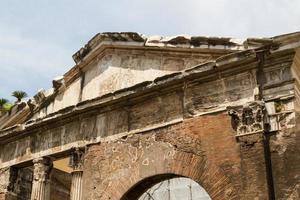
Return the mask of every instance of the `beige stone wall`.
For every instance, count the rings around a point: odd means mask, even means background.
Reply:
[[[82,94],[82,100],[92,99],[99,96],[122,89],[127,88],[139,83],[146,81],[151,81],[158,77],[175,72],[185,69],[210,60],[212,57],[208,55],[194,55],[191,53],[183,53],[176,55],[176,53],[168,54],[161,52],[146,53],[145,51],[126,51],[116,50],[112,52],[108,52],[105,56],[100,59],[95,61],[88,66],[84,74],[84,84]]]
[[[125,135],[161,126],[165,126],[170,123],[175,123],[186,117],[191,117],[204,114],[208,112],[224,111],[228,105],[242,104],[246,102],[254,99],[255,79],[252,72],[248,71],[237,75],[226,77],[222,79],[212,80],[205,83],[201,80],[193,79],[193,81],[188,81],[177,86],[177,89],[163,88],[159,89],[156,93],[145,97],[133,98],[125,101],[114,106],[102,106],[91,111],[65,120],[60,120],[45,127],[40,127],[38,131],[24,137],[16,141],[11,141],[5,144],[0,147],[0,160],[2,165],[7,165],[29,159],[33,157],[61,152],[69,149],[72,147],[105,140],[108,138],[108,140]]]
[[[75,104],[79,103],[80,98],[81,86],[81,79],[79,76],[79,78],[75,80],[72,84],[67,87],[56,96],[55,99],[50,102],[49,105],[48,105],[43,108],[38,112],[34,115],[33,119],[46,117],[45,116],[58,111],[62,109],[67,107],[77,105]]]
[[[180,71],[214,59],[221,55],[205,54],[206,53],[178,52],[148,51],[141,50],[106,50],[99,58],[95,59],[82,69],[82,75],[61,91],[55,97],[50,103],[34,115],[33,119],[45,117],[45,116],[58,111],[69,106],[73,106],[82,101],[93,99],[112,92],[130,87],[146,81],[153,81],[155,78]]]
[[[62,93],[58,95],[55,99],[52,112],[54,112],[66,107],[70,106],[75,105],[79,102],[80,88],[81,79],[80,78],[75,81]],[[49,109],[50,111],[50,106]]]
[[[7,134],[19,134],[18,137],[5,137],[0,146],[0,168],[31,162],[32,159],[44,156],[55,155],[59,156],[70,151],[75,147],[86,147],[88,151],[85,175],[87,199],[101,199],[118,199],[134,185],[145,178],[164,173],[172,173],[193,178],[207,188],[213,199],[222,199],[227,194],[229,199],[272,199],[273,192],[277,199],[297,199],[299,193],[299,111],[298,79],[299,75],[298,64],[294,62],[293,52],[267,55],[259,59],[259,52],[253,56],[248,55],[247,59],[233,64],[223,59],[212,66],[208,64],[175,74],[159,78],[152,82],[146,82],[161,76],[188,68],[199,62],[203,62],[212,58],[208,56],[177,53],[173,52],[172,55],[160,52],[122,51],[113,50],[107,52],[101,57],[96,58],[84,68],[79,78],[58,93],[54,100],[38,114],[42,116],[61,110],[48,118],[24,124],[25,129]],[[225,109],[229,106],[242,106],[257,99],[263,100],[267,111],[264,116],[270,120],[270,129],[266,126],[262,132],[248,132],[249,134],[236,137],[235,119],[231,120]],[[140,160],[132,162],[132,152],[139,156]],[[61,109],[76,104],[81,101],[86,101],[69,109]],[[119,177],[129,170],[123,181]],[[208,166],[202,171],[195,171],[202,166]],[[87,101],[108,93],[113,93],[93,100]],[[145,82],[135,87],[127,88],[141,82]],[[109,190],[105,190],[109,185],[115,185]],[[128,89],[114,93],[113,92],[124,88]],[[169,152],[177,152],[170,156]],[[148,163],[150,158],[155,161]],[[220,183],[216,188],[214,183]],[[171,169],[166,171],[161,169]]]

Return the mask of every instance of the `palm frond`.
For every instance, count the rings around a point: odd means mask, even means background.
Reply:
[[[28,96],[26,92],[22,91],[14,91],[12,94],[13,97],[17,98],[17,101],[20,101],[24,98]]]
[[[7,102],[8,104],[8,100],[3,98],[0,98],[0,108],[2,108]]]

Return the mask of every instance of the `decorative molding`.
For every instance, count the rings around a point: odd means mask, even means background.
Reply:
[[[250,102],[245,105],[241,106],[231,107],[227,107],[228,113],[231,117],[232,119],[231,121],[233,129],[236,131],[236,136],[240,136],[258,133],[263,133],[265,129],[265,122],[264,124],[267,115],[266,114],[265,105],[263,101],[253,101],[255,102]]]
[[[69,166],[75,171],[83,171],[84,157],[84,150],[82,149],[77,148],[71,153],[70,158]]]
[[[32,192],[31,193],[31,200],[50,200],[50,175],[53,167],[53,163],[51,158],[49,157],[42,157],[33,160],[34,167],[33,172]]]
[[[34,168],[33,173],[33,177],[34,181],[38,181],[45,182],[50,180],[50,174],[52,170],[53,166],[53,164],[51,158],[47,157],[41,157],[43,158],[38,158],[33,160]]]

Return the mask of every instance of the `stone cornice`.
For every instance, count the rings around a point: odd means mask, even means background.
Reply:
[[[257,61],[256,52],[253,50],[246,50],[248,51],[243,51],[236,54],[231,54],[220,58],[213,62],[205,63],[195,67],[179,72],[156,78],[154,81],[143,82],[132,87],[116,91],[94,99],[81,102],[74,106],[68,107],[57,112],[50,114],[43,118],[41,118],[28,122],[22,126],[18,126],[18,129],[14,131],[14,128],[10,128],[0,131],[0,141],[2,142],[10,137],[19,136],[28,133],[41,126],[57,122],[67,118],[91,111],[97,108],[106,109],[112,109],[119,105],[123,106],[127,104],[132,104],[136,101],[147,98],[150,96],[156,95],[164,91],[169,91],[177,88],[183,88],[186,81],[190,81],[205,82],[227,76],[235,73],[244,71],[258,67],[257,66]]]
[[[95,51],[102,46],[108,45],[109,46],[117,46],[148,47],[173,48],[194,49],[192,48],[207,49],[218,49],[225,50],[223,49],[234,50],[244,50],[244,45],[234,41],[233,39],[229,38],[206,37],[200,36],[176,36],[170,37],[152,36],[148,37],[134,32],[108,32],[104,33],[98,33],[83,47],[72,56],[76,64],[83,63],[90,54]]]
[[[107,32],[96,34],[88,43],[73,55],[73,58],[76,64],[84,62],[92,53],[96,51],[103,46],[113,46],[142,47],[147,48],[152,47],[156,47],[168,49],[193,49],[213,51],[224,50],[230,51],[244,50],[264,47],[267,46],[279,47],[290,43],[299,42],[300,32],[291,33],[277,36],[269,38],[249,38],[244,40],[231,38],[227,37],[215,37],[193,36],[183,35],[167,37],[157,36],[147,36],[133,32]]]
[[[74,148],[97,143],[114,141],[124,137],[173,125],[201,115],[224,112],[227,106],[239,107],[255,100],[259,93],[257,77],[258,69],[262,69],[265,74],[266,81],[270,80],[267,88],[262,88],[263,98],[279,98],[288,96],[294,102],[294,91],[293,76],[280,77],[274,80],[274,76],[270,79],[270,73],[282,74],[283,70],[289,70],[291,66],[291,58],[295,58],[295,52],[290,50],[270,53],[267,49],[255,49],[227,55],[210,62],[206,63],[178,72],[157,78],[153,81],[148,81],[92,99],[84,101],[40,118],[0,131],[0,137],[1,151],[6,153],[1,154],[1,168],[14,165],[25,166],[33,159],[43,156],[58,157],[69,152]],[[273,86],[281,91],[274,95]],[[165,111],[171,114],[164,116]],[[274,58],[273,53],[279,55]],[[254,133],[251,128],[249,134]],[[266,102],[270,105],[275,102]],[[287,84],[282,87],[283,82]],[[265,82],[261,82],[264,87]]]
[[[82,70],[91,62],[103,54],[109,49],[143,50],[148,52],[151,51],[170,52],[174,53],[176,52],[187,53],[187,52],[212,54],[220,54],[221,57],[216,61],[220,63],[222,59],[227,62],[234,61],[229,59],[230,57],[234,59],[240,54],[244,54],[244,51],[254,51],[264,50],[272,52],[272,54],[281,53],[282,51],[291,50],[300,46],[300,32],[281,35],[270,38],[249,38],[245,40],[239,40],[231,38],[204,37],[200,36],[184,36],[164,37],[156,36],[148,37],[131,32],[116,33],[112,32],[97,34],[82,48],[72,56],[81,58],[74,58],[77,59],[76,65],[64,74],[64,80],[67,87],[69,85],[80,76]],[[56,92],[59,93],[61,88]]]
[[[157,88],[173,84],[174,82],[181,83],[185,80],[190,79],[203,79],[208,80],[216,77],[216,74],[223,76],[227,74],[235,73],[237,71],[253,67],[257,61],[256,52],[265,51],[269,53],[269,56],[293,52],[295,48],[300,46],[299,40],[300,36],[300,33],[294,33],[267,39],[248,39],[246,44],[254,46],[254,43],[262,44],[262,46],[256,45],[257,48],[253,49],[235,52],[220,57],[213,62],[205,63],[187,70],[158,78],[153,81],[141,83],[135,86],[117,91],[92,100],[81,102],[78,105],[63,109],[44,118],[29,122],[25,125],[17,126],[19,131],[21,127],[27,129],[38,122],[51,120],[59,115],[60,116],[67,111],[77,112],[83,107],[87,107],[91,104],[98,104],[94,102],[100,102],[101,105],[110,102],[110,103],[137,96]],[[92,47],[94,48],[85,59],[92,61],[97,56],[99,56],[99,50],[103,51],[109,48],[142,49],[145,49],[145,46],[127,46],[133,44],[127,41],[120,41],[124,43],[115,43],[114,46],[105,45],[94,41]],[[68,85],[80,75],[81,71],[80,66],[84,66],[88,61],[83,62],[79,63],[64,75],[65,83]],[[171,51],[174,52],[194,51],[196,49],[178,48],[164,46],[164,48],[151,47],[149,46],[147,50]],[[37,109],[53,99],[60,92],[61,88],[59,89],[49,96],[39,105],[34,109]],[[0,131],[0,139],[10,135],[14,132],[12,127],[8,127],[7,129]],[[173,40],[173,43],[178,39],[182,44],[183,38],[178,38]],[[219,53],[225,49],[218,49]],[[101,46],[101,48],[97,48],[97,44]],[[219,44],[222,40],[221,40],[215,44]],[[250,63],[249,67],[246,63]]]

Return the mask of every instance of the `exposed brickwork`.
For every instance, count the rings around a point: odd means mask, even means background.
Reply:
[[[240,148],[241,154],[241,174],[242,180],[241,184],[243,193],[242,199],[269,199],[267,179],[266,165],[264,149],[264,143],[263,136],[260,132],[259,134],[255,134],[246,136],[239,137]]]
[[[26,102],[21,102],[0,119],[0,200],[29,200],[32,193],[48,200],[49,187],[37,180],[51,182],[51,200],[69,199],[70,194],[71,176],[67,173],[52,173],[52,179],[44,163],[36,162],[45,158],[58,159],[70,155],[74,148],[87,149],[83,171],[84,199],[93,200],[135,200],[147,189],[158,182],[175,177],[189,177],[203,186],[213,200],[233,199],[252,200],[267,199],[291,200],[300,199],[300,151],[299,147],[300,137],[299,99],[300,55],[299,43],[300,33],[296,33],[263,39],[246,39],[243,45],[232,43],[231,39],[191,38],[181,36],[167,40],[158,37],[145,39],[135,33],[107,33],[97,35],[75,55],[76,66],[63,77],[54,78],[52,90],[40,91]],[[81,167],[80,172],[72,185],[72,195],[81,194]],[[34,174],[30,168],[34,162]]]
[[[84,184],[84,191],[85,199],[120,199],[120,198],[133,200],[132,196],[122,196],[127,192],[142,181],[148,178],[149,185],[167,177],[159,177],[158,175],[165,174],[189,177],[199,183],[210,195],[212,199],[268,199],[268,194],[266,187],[266,180],[264,163],[264,153],[261,145],[254,145],[245,147],[240,145],[236,140],[230,124],[230,117],[225,113],[219,113],[214,115],[209,115],[188,119],[182,123],[142,134],[129,137],[123,139],[112,143],[105,143],[90,146],[85,159]],[[255,193],[251,194],[252,191],[248,191],[246,186],[254,186]],[[151,184],[149,177],[154,177]],[[246,174],[244,179],[240,175]],[[136,193],[143,192],[135,190]]]

